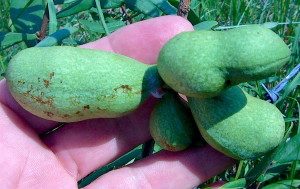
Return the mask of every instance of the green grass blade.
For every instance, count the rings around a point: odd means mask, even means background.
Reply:
[[[78,182],[78,187],[81,188],[85,187],[86,186],[95,180],[99,177],[108,172],[114,169],[115,169],[119,168],[125,165],[135,158],[140,156],[142,151],[140,148],[135,148],[135,149],[126,154],[113,162],[108,164],[93,172],[85,178],[84,178]]]
[[[246,185],[246,179],[244,178],[243,178],[233,181],[227,183],[221,186],[220,189],[244,189]]]
[[[238,4],[237,0],[231,0],[231,10],[233,23],[235,26],[238,22]]]
[[[290,161],[300,160],[299,152],[300,148],[300,134],[297,134],[297,135],[291,138],[290,139],[289,141],[285,143],[281,149],[277,152],[274,158],[274,162],[283,163],[292,162]]]
[[[153,4],[161,10],[161,11],[167,15],[175,15],[177,12],[177,8],[176,8],[170,4],[167,0],[151,0]]]
[[[76,14],[80,12],[88,10],[94,6],[94,0],[77,0],[77,1],[73,3],[64,9],[57,13],[57,18],[61,18]]]
[[[78,29],[74,27],[66,27],[66,28],[59,30],[52,34],[48,36],[43,40],[36,45],[36,47],[41,47],[54,46],[61,43],[63,39],[67,38],[68,37],[72,34],[78,31]]]
[[[235,180],[238,180],[241,176],[242,171],[244,163],[244,162],[242,159],[239,163],[237,171],[235,176]]]
[[[202,22],[198,24],[194,25],[194,29],[197,30],[210,30],[214,27],[218,25],[218,22],[216,21],[205,21],[203,22]]]
[[[16,33],[11,32],[9,33],[0,32],[0,49],[4,49],[9,47],[13,45],[21,42],[24,41],[36,40],[37,38],[38,37],[34,34]]]
[[[102,25],[104,29],[107,36],[111,33],[110,32],[106,24],[104,16],[102,10],[100,3],[98,0],[95,0],[97,9],[98,11],[99,17]]]
[[[279,181],[275,183],[270,184],[262,188],[263,189],[298,189],[300,186],[300,180],[281,180],[283,181]]]
[[[49,16],[49,35],[50,35],[57,31],[57,25],[56,10],[53,0],[47,0],[48,4]]]
[[[298,73],[294,79],[289,83],[288,84],[285,89],[284,91],[276,103],[277,104],[287,98],[287,96],[293,92],[295,90],[297,90],[300,85],[300,73]]]
[[[104,9],[108,9],[121,7],[124,3],[124,0],[100,0],[101,7]]]
[[[142,12],[142,13],[151,17],[155,17],[160,16],[160,11],[155,5],[152,1],[148,0],[133,0],[135,1],[129,0],[125,0],[126,7],[134,11],[137,11]]]
[[[84,26],[88,31],[91,31],[103,34],[105,33],[105,30],[102,24],[98,23],[100,22],[90,21],[81,19],[79,20],[78,20],[80,24]],[[114,31],[126,25],[125,24],[123,21],[114,21],[106,24],[109,31],[113,32]]]

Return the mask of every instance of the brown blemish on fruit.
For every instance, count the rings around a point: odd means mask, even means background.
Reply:
[[[43,105],[47,105],[51,107],[53,104],[53,98],[44,98],[40,96],[35,96],[31,95],[31,98],[37,102],[38,103]]]
[[[89,105],[85,105],[83,108],[83,110],[87,110],[91,108],[90,107]]]
[[[123,92],[128,93],[132,91],[132,87],[128,85],[121,85],[121,86],[114,89],[114,91],[117,91],[119,89],[123,89]]]
[[[48,117],[52,117],[54,114],[52,112],[44,111],[44,112]]]
[[[75,114],[79,115],[81,112],[79,111],[78,110]]]
[[[109,95],[101,95],[95,98],[97,99],[97,100],[101,102],[101,101],[105,100],[110,101],[112,101],[117,98],[117,95],[115,94],[111,94]]]
[[[51,107],[53,104],[53,98],[51,97],[44,97],[44,92],[42,92],[41,91],[40,96],[36,96],[32,94],[31,93],[33,89],[33,87],[34,86],[30,85],[30,89],[23,93],[22,93],[25,97],[29,97],[33,100],[40,104],[45,105],[47,105]]]
[[[50,82],[49,81],[44,79],[43,82],[44,80],[44,84],[46,88],[48,88],[50,84]]]

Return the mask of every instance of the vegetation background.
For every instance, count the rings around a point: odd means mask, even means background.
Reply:
[[[253,161],[241,161],[236,165],[199,186],[199,188],[205,188],[217,181],[222,181],[226,183],[220,188],[256,188],[271,189],[300,188],[300,155],[299,94],[300,76],[299,72],[300,52],[300,0],[192,0],[185,2],[190,2],[190,10],[187,18],[194,26],[195,30],[221,30],[251,24],[261,24],[271,29],[281,37],[291,49],[292,55],[288,64],[272,77],[256,82],[244,83],[240,85],[255,97],[267,100],[266,91],[261,84],[265,85],[269,90],[274,88],[279,82],[283,80],[283,88],[279,93],[279,98],[275,103],[284,115],[286,124],[286,140],[276,149],[260,159]],[[2,78],[10,59],[18,52],[23,49],[34,46],[70,45],[75,46],[89,42],[105,36],[123,26],[143,20],[164,15],[176,14],[180,0],[58,0],[0,0],[0,80]],[[151,142],[140,146],[111,163],[97,170],[78,182],[79,187],[85,186],[106,172],[143,158],[145,154],[154,153],[161,149],[157,146],[152,147]],[[284,78],[289,74],[295,74],[290,78]]]

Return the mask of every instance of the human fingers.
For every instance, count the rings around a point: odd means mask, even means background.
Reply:
[[[146,20],[129,25],[120,29],[108,36],[100,39],[96,41],[80,46],[86,48],[99,49],[103,50],[110,51],[130,57],[140,61],[147,64],[155,64],[160,50],[165,43],[177,34],[186,31],[193,31],[193,25],[185,19],[178,16],[171,15],[169,16],[164,16]]]
[[[86,187],[88,189],[92,189],[100,187],[104,189],[108,188],[112,188],[116,189],[121,188],[128,188],[135,189],[141,188],[152,189],[182,189],[186,188],[189,189],[197,186],[212,177],[222,172],[226,169],[234,164],[234,160],[218,152],[207,145],[208,146],[197,148],[193,148],[183,151],[174,153],[172,152],[163,151],[148,157],[133,164],[110,172],[104,175],[97,180]]]
[[[149,116],[153,108],[155,99],[150,99],[141,107],[129,115],[120,118],[110,119],[97,119],[74,123],[69,124],[45,136],[43,140],[46,144],[56,155],[65,168],[78,180],[84,177],[96,169],[107,164],[128,151],[129,151],[140,144],[145,142],[151,138],[148,125],[149,121]]]
[[[77,188],[77,184],[75,178],[72,178],[62,166],[56,157],[40,140],[36,134],[27,124],[27,123],[16,114],[8,107],[0,103],[0,168],[0,184],[1,188],[9,189],[20,188],[20,189],[25,188],[60,188],[73,189]]]

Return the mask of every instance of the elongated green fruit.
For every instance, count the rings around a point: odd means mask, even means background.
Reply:
[[[9,64],[6,74],[8,85],[13,96],[26,110],[36,115],[46,119],[63,122],[73,122],[87,119],[98,118],[112,118],[121,116],[136,109],[142,103],[146,100],[151,93],[159,87],[161,81],[155,66],[149,66],[127,57],[109,52],[71,47],[46,47],[42,48],[30,48],[22,51],[15,56]]]
[[[206,98],[216,96],[223,90],[229,87],[237,84],[243,82],[262,79],[273,74],[286,63],[289,58],[291,53],[286,44],[282,41],[280,37],[270,30],[257,25],[252,25],[234,29],[227,31],[203,31],[185,32],[176,36],[167,43],[160,52],[158,60],[158,71],[162,78],[170,87],[179,92],[191,97]]]
[[[183,104],[180,100],[176,93],[170,92],[172,93],[166,93],[161,100],[155,107],[151,115],[150,120],[150,132],[153,138],[157,144],[166,150],[173,151],[178,151],[183,150],[190,146],[197,141],[197,143],[202,142],[200,133],[197,129],[197,127],[192,115],[188,107]]]
[[[219,96],[209,99],[188,98],[190,107],[199,129],[203,137],[211,146],[227,155],[237,159],[254,159],[273,149],[280,143],[284,136],[285,126],[282,114],[275,106],[267,102],[251,96],[238,87],[234,86],[221,93]]]

